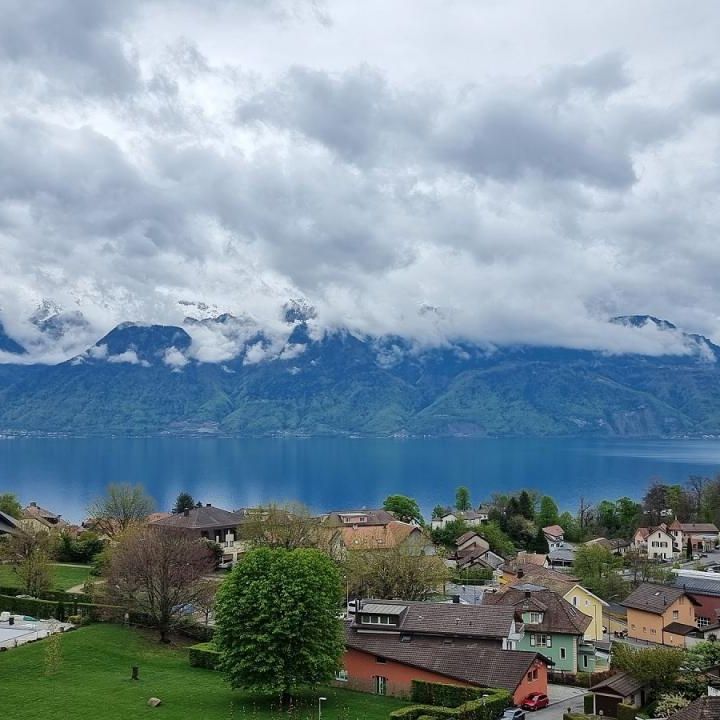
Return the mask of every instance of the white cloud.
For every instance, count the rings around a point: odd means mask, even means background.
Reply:
[[[189,362],[186,356],[181,351],[174,347],[171,347],[166,350],[163,356],[163,362],[168,366],[176,370],[180,370],[186,366]]]

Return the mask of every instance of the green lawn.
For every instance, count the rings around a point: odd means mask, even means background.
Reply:
[[[323,704],[323,720],[387,720],[390,711],[405,704],[399,700],[332,688],[306,694],[300,708],[292,714],[275,712],[268,699],[254,699],[240,692],[231,691],[218,672],[189,667],[185,648],[161,646],[153,637],[148,638],[134,630],[111,625],[92,625],[61,636],[59,647],[60,658],[55,674],[45,674],[53,643],[44,640],[0,654],[0,702],[3,716],[17,720],[35,720],[39,718],[72,718],[76,720],[130,720],[153,717],[175,720],[281,720],[315,720],[317,716],[317,697],[322,694],[328,699]],[[163,705],[156,709],[147,707],[147,699],[154,696],[163,700]],[[140,681],[135,682],[130,679],[132,665],[140,666]]]
[[[89,576],[90,570],[90,566],[76,566],[60,564],[52,564],[53,580],[54,578],[53,590],[66,590],[72,587],[83,584]],[[11,587],[19,587],[18,578],[9,564],[0,564],[0,586]]]

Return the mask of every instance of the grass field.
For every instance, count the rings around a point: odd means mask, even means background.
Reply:
[[[66,590],[72,587],[83,584],[89,576],[90,570],[90,566],[77,566],[58,564],[52,564],[53,582],[53,590]],[[19,585],[17,577],[10,565],[4,564],[0,564],[0,586],[9,587],[18,587]]]
[[[404,705],[400,700],[327,687],[305,695],[298,709],[291,714],[273,710],[272,701],[250,697],[240,692],[232,691],[218,672],[189,667],[186,648],[160,646],[153,636],[144,636],[134,630],[110,625],[92,625],[61,636],[59,642],[59,660],[54,673],[47,673],[53,653],[53,642],[41,641],[0,654],[0,704],[3,716],[17,720],[35,720],[39,718],[71,718],[75,720],[131,720],[154,717],[172,720],[313,720],[317,719],[317,698],[320,694],[328,699],[323,704],[322,720],[387,720],[390,711]],[[154,695],[164,702],[159,708],[152,709],[145,703]],[[130,679],[132,665],[140,666],[140,680],[136,682]]]

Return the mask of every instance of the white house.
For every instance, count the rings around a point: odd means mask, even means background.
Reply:
[[[432,519],[431,524],[431,529],[444,529],[448,523],[459,521],[463,522],[467,525],[473,527],[478,526],[484,523],[488,522],[489,516],[485,509],[481,508],[477,511],[472,510],[468,511],[456,511],[447,509],[441,517]]]

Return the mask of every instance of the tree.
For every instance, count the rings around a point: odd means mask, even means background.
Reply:
[[[307,507],[298,503],[290,503],[285,505],[272,504],[249,511],[248,520],[238,527],[238,537],[247,541],[252,547],[265,547],[289,549],[323,547],[328,536],[323,530],[317,517],[313,515]]]
[[[689,705],[691,700],[679,693],[663,693],[659,698],[655,708],[655,716],[661,718],[665,718],[675,714]]]
[[[518,498],[518,502],[519,514],[528,520],[533,520],[535,515],[534,504],[529,494],[526,490],[522,490]]]
[[[172,512],[174,514],[180,514],[193,509],[196,505],[195,501],[190,493],[184,492],[180,492],[177,497]]]
[[[130,610],[147,615],[158,629],[161,641],[166,643],[170,630],[181,622],[188,608],[200,599],[204,591],[203,577],[214,569],[214,557],[207,544],[181,530],[167,527],[138,526],[117,537],[117,542],[110,550],[105,588],[112,603],[124,606]]]
[[[543,554],[547,554],[548,550],[548,542],[543,531],[543,526],[538,526],[536,534],[532,548],[528,548],[536,553]]]
[[[503,532],[498,523],[490,521],[482,525],[478,530],[479,534],[489,543],[491,550],[502,557],[507,558],[515,554],[515,547],[511,539]]]
[[[610,550],[600,545],[586,545],[579,548],[576,553],[573,565],[573,571],[584,586],[605,600],[612,600],[624,596],[626,589],[626,584],[617,572],[622,563],[621,559],[614,556]]]
[[[469,511],[472,508],[469,489],[463,485],[456,490],[455,507],[458,511],[463,512]]]
[[[115,538],[123,533],[134,524],[144,521],[154,509],[154,501],[144,491],[141,485],[132,486],[128,485],[109,485],[107,489],[107,495],[93,503],[88,510],[91,523],[97,530],[111,538]]]
[[[700,642],[691,647],[688,652],[686,666],[693,671],[698,670],[704,670],[708,668],[720,665],[720,643],[713,641]]]
[[[423,518],[418,504],[416,500],[403,495],[396,494],[388,496],[383,503],[384,510],[392,513],[400,520],[404,522],[410,523],[414,522],[420,525],[424,524]]]
[[[613,643],[612,667],[625,672],[646,683],[653,697],[659,689],[666,689],[672,686],[677,679],[681,667],[686,657],[685,651],[679,648],[657,647],[638,649],[622,643]]]
[[[647,555],[636,550],[630,550],[623,556],[622,561],[624,566],[629,569],[632,574],[631,583],[634,587],[644,582],[649,582],[664,583],[673,579],[674,575],[671,568],[660,565],[653,561],[648,559]]]
[[[689,537],[687,542],[686,551],[686,556],[688,560],[692,560],[693,552],[692,541],[690,537]]]
[[[23,593],[36,597],[40,597],[52,588],[52,578],[49,553],[50,539],[48,532],[23,532],[9,536],[4,544],[3,555],[11,564],[13,572],[17,578]]]
[[[548,496],[543,496],[540,504],[540,508],[537,517],[537,524],[540,529],[553,525],[559,524],[559,512],[558,507],[552,498]]]
[[[432,520],[441,519],[446,512],[446,508],[440,505],[436,505],[432,511]]]
[[[389,599],[424,600],[438,592],[449,577],[449,572],[442,559],[435,555],[425,555],[418,549],[399,546],[383,550],[374,549],[364,550],[355,550],[348,552],[345,565],[349,591],[354,595]]]
[[[22,508],[20,503],[15,495],[11,493],[0,494],[0,511],[16,519],[20,519],[22,515]]]
[[[263,693],[278,693],[286,701],[297,687],[331,681],[339,667],[344,647],[344,633],[339,614],[343,595],[338,568],[328,556],[314,549],[257,548],[246,553],[235,566],[217,594],[215,613],[216,630],[214,641],[220,653],[219,666],[232,687]]]

